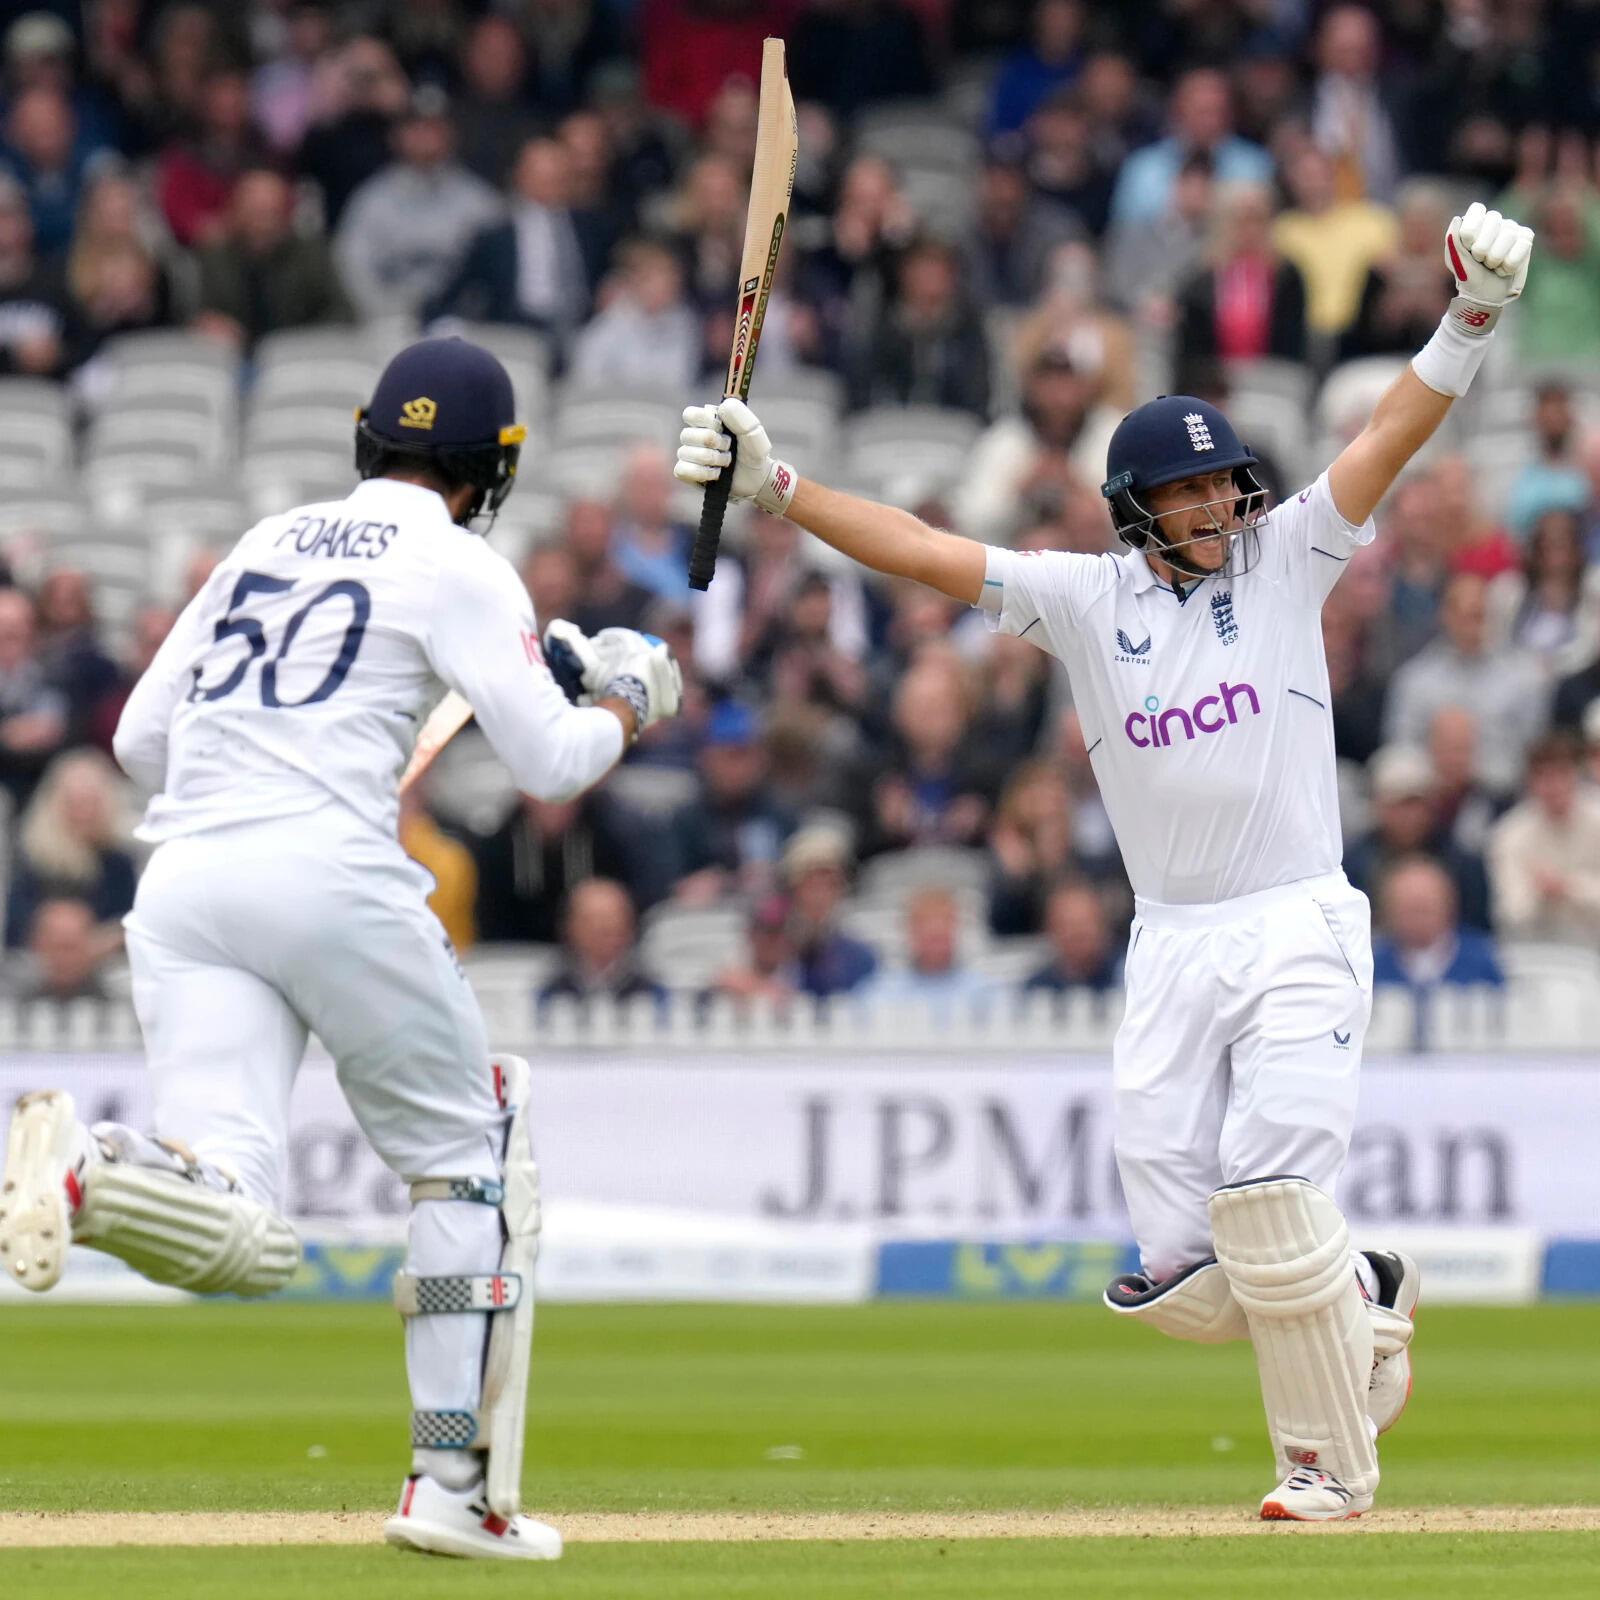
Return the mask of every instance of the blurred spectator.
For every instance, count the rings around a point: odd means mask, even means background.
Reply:
[[[474,21],[463,39],[459,66],[461,90],[457,120],[461,157],[467,168],[495,188],[505,184],[513,164],[537,131],[527,92],[528,52],[522,32],[510,18],[490,12]]]
[[[1278,215],[1272,229],[1273,244],[1299,271],[1307,292],[1305,314],[1308,331],[1324,341],[1323,350],[1331,356],[1332,342],[1355,320],[1370,268],[1392,251],[1398,233],[1394,216],[1384,205],[1350,195],[1341,196],[1334,160],[1314,144],[1306,144],[1288,160],[1287,179],[1294,206]]]
[[[1552,707],[1552,722],[1558,726],[1576,730],[1584,725],[1587,712],[1596,701],[1600,701],[1600,654],[1597,654],[1587,665],[1563,679],[1557,684]]]
[[[530,98],[548,114],[562,114],[579,105],[599,68],[617,50],[616,25],[625,9],[585,0],[522,0],[519,8],[531,54],[529,73]]]
[[[1084,62],[1082,47],[1083,9],[1080,0],[1038,0],[1034,7],[1028,44],[1012,53],[1003,63],[993,89],[989,112],[989,133],[1001,134],[1021,129],[1037,107],[1058,90],[1070,86],[1082,70]]]
[[[390,159],[394,125],[406,112],[411,94],[406,78],[389,47],[377,38],[357,37],[340,49],[330,65],[330,105],[318,114],[301,145],[296,165],[320,186],[329,234],[335,231],[354,192],[383,168]]]
[[[1055,886],[1074,869],[1071,801],[1062,778],[1048,763],[1030,762],[1012,771],[997,805],[987,841],[992,864],[987,917],[991,931],[1001,937],[1036,933],[1043,927],[1046,906]]]
[[[40,773],[64,742],[68,730],[69,703],[65,694],[48,683],[37,653],[34,605],[17,589],[0,589],[0,784],[10,793],[14,810],[22,809]]]
[[[128,242],[108,245],[100,252],[87,297],[74,297],[73,308],[78,325],[77,357],[86,360],[100,350],[106,341],[118,335],[160,327],[169,322],[169,312],[163,302],[164,281],[152,257],[140,244]]]
[[[101,646],[88,580],[82,571],[60,567],[49,574],[40,586],[35,601],[37,656],[47,682],[67,697],[70,738],[75,741],[85,738],[98,703],[115,690],[120,672]]]
[[[666,219],[686,267],[689,299],[703,311],[721,314],[736,296],[748,197],[744,165],[730,156],[704,153],[690,164],[679,189],[669,203]]]
[[[1194,152],[1185,158],[1171,186],[1166,204],[1158,214],[1115,223],[1108,238],[1104,279],[1110,304],[1152,326],[1166,330],[1175,323],[1177,296],[1182,286],[1200,269],[1213,203],[1211,158],[1207,152]]]
[[[850,406],[859,409],[874,405],[924,405],[971,411],[985,417],[989,398],[988,348],[981,316],[962,289],[960,259],[952,247],[927,237],[909,247],[896,265],[896,297],[875,321],[869,337],[848,353]]]
[[[77,329],[67,307],[67,293],[59,271],[39,261],[34,252],[32,222],[22,193],[12,180],[0,173],[0,375],[59,376],[74,360]]]
[[[1381,354],[1412,355],[1433,334],[1454,292],[1454,280],[1443,260],[1440,242],[1451,217],[1450,203],[1435,183],[1410,179],[1400,190],[1395,203],[1397,232],[1392,248],[1368,269],[1354,320],[1341,339],[1340,354],[1342,360]]]
[[[45,87],[67,98],[74,115],[79,149],[87,151],[115,146],[121,120],[116,105],[98,85],[79,83],[76,70],[77,41],[71,27],[51,9],[25,10],[19,15],[9,8],[15,18],[4,34],[4,96],[7,106],[32,89]],[[117,8],[101,5],[102,12]]]
[[[643,94],[654,107],[674,114],[691,127],[698,127],[727,79],[738,76],[753,85],[759,81],[764,37],[786,33],[787,7],[761,0],[726,0],[716,4],[700,0],[641,0],[636,13]],[[794,79],[792,53],[789,66],[796,100],[805,98],[798,79]]]
[[[1024,991],[1061,993],[1082,990],[1101,996],[1119,987],[1122,980],[1122,963],[1112,936],[1107,909],[1101,896],[1092,886],[1078,881],[1056,885],[1046,901],[1042,927],[1051,947],[1051,958],[1024,981]]]
[[[930,95],[934,88],[925,38],[916,12],[898,0],[818,0],[804,8],[788,30],[788,69],[796,99],[821,102],[842,119],[852,119],[860,110],[889,99]]]
[[[1052,94],[1032,114],[1026,128],[1029,180],[1035,191],[1067,213],[1080,229],[1098,238],[1106,231],[1117,170],[1103,163],[1088,110],[1079,96],[1065,89]]]
[[[426,901],[443,927],[454,949],[459,953],[469,950],[476,942],[475,904],[478,890],[477,869],[471,852],[465,844],[445,833],[425,806],[421,783],[400,790],[399,841],[407,855],[433,877],[434,886]]]
[[[1101,297],[1099,260],[1095,250],[1084,241],[1062,244],[1053,255],[1050,283],[1038,306],[1017,326],[1011,349],[1012,366],[1025,375],[1045,353],[1064,353],[1082,373],[1095,381],[1097,398],[1120,418],[1135,402],[1137,355],[1129,325]],[[1102,474],[1098,466],[1094,475],[1097,483]]]
[[[1380,26],[1372,11],[1361,5],[1338,4],[1323,14],[1315,42],[1316,79],[1312,89],[1310,116],[1312,138],[1336,165],[1340,197],[1349,201],[1364,195],[1386,202],[1394,195],[1400,171],[1397,134],[1388,109],[1394,98],[1380,87],[1379,73],[1383,43]]]
[[[978,438],[950,499],[956,525],[965,535],[993,544],[1009,545],[1024,524],[1057,516],[1076,487],[1099,484],[1104,474],[1105,450],[1119,418],[1096,400],[1096,386],[1065,350],[1047,349],[1034,361],[1025,380],[1020,413],[998,419]]]
[[[86,186],[66,264],[66,284],[75,304],[93,321],[106,322],[108,308],[119,301],[118,285],[127,282],[126,263],[142,256],[147,263],[152,285],[152,323],[165,326],[173,320],[176,299],[170,271],[161,258],[164,245],[171,245],[158,218],[147,212],[141,190],[126,173],[110,165],[100,168]]]
[[[833,214],[821,239],[802,240],[795,280],[795,295],[813,310],[818,320],[823,362],[835,368],[843,366],[845,340],[853,327],[869,327],[883,297],[893,254],[908,244],[916,229],[916,215],[899,188],[894,172],[880,156],[859,154],[844,172]]]
[[[249,82],[242,72],[226,69],[212,72],[204,82],[198,126],[192,138],[173,140],[162,153],[155,179],[155,195],[175,239],[185,247],[202,247],[221,241],[228,231],[230,202],[240,174],[261,160],[263,153],[251,123]]]
[[[767,784],[768,763],[759,715],[744,704],[729,700],[718,705],[708,719],[699,758],[699,788],[694,803],[675,819],[681,857],[676,897],[689,903],[707,903],[732,893],[756,895],[774,888],[781,850],[796,821],[775,799]]]
[[[541,1006],[566,997],[582,1002],[599,996],[616,1002],[644,997],[659,1003],[666,1001],[666,990],[641,970],[635,942],[636,927],[633,905],[622,884],[602,878],[589,878],[570,892],[564,916],[562,964],[557,974],[538,992]]]
[[[1529,537],[1524,569],[1503,573],[1492,581],[1487,592],[1489,637],[1496,643],[1523,651],[1542,665],[1548,677],[1555,680],[1593,659],[1600,648],[1600,568],[1586,567],[1584,539],[1578,517],[1572,510],[1550,509],[1538,516]]]
[[[1381,744],[1385,681],[1369,666],[1361,622],[1348,605],[1339,601],[1340,590],[1336,589],[1322,610],[1323,647],[1328,669],[1335,750],[1339,759],[1365,764]]]
[[[78,898],[58,897],[41,902],[27,931],[27,953],[9,970],[6,988],[12,998],[23,1001],[69,1002],[83,999],[105,1001],[111,998],[103,971],[117,940],[96,924],[93,908]]]
[[[1525,797],[1495,825],[1489,841],[1489,863],[1496,930],[1505,938],[1542,939],[1600,949],[1600,791],[1580,783],[1580,744],[1569,731],[1556,730],[1540,738],[1528,752]]]
[[[865,814],[864,855],[928,844],[977,845],[984,835],[994,785],[992,768],[967,740],[972,701],[962,669],[950,656],[929,654],[918,660],[895,686],[892,705],[892,739],[888,759],[877,763],[877,774],[863,788]]]
[[[1446,706],[1437,711],[1430,725],[1427,748],[1434,770],[1433,807],[1437,835],[1470,857],[1483,858],[1491,827],[1507,803],[1484,786],[1476,776],[1478,737],[1476,717],[1466,707]]]
[[[1520,565],[1521,552],[1502,527],[1483,511],[1477,492],[1476,474],[1472,463],[1463,456],[1446,456],[1436,462],[1427,478],[1439,523],[1448,534],[1450,570],[1474,574],[1489,580]]]
[[[1524,187],[1514,187],[1499,198],[1498,208],[1535,228],[1539,240],[1537,260],[1530,268],[1527,284],[1518,304],[1518,356],[1525,363],[1544,361],[1591,362],[1600,358],[1600,199],[1593,191],[1566,184],[1541,197]]]
[[[333,39],[333,17],[330,9],[319,0],[293,0],[284,8],[282,49],[258,67],[251,81],[252,116],[274,153],[287,158],[298,149],[316,111],[320,78],[326,76]]]
[[[350,300],[363,318],[417,312],[444,287],[476,233],[500,217],[503,208],[495,191],[456,161],[448,103],[440,90],[426,86],[416,92],[405,115],[396,122],[393,145],[395,159],[353,192],[340,223],[333,250]]]
[[[1154,219],[1166,209],[1173,184],[1187,157],[1199,151],[1210,155],[1214,177],[1221,183],[1246,182],[1266,185],[1272,178],[1272,160],[1265,150],[1233,135],[1231,97],[1226,77],[1213,68],[1201,67],[1185,72],[1175,84],[1168,107],[1169,133],[1165,137],[1130,154],[1120,169],[1112,201],[1111,221],[1123,223]]]
[[[798,978],[795,953],[789,930],[789,905],[782,895],[774,893],[762,896],[751,905],[746,928],[747,947],[746,960],[723,968],[714,979],[709,993],[724,995],[740,1002],[760,1001],[770,1006],[784,1006],[794,997]]]
[[[791,895],[791,934],[798,962],[798,989],[819,999],[855,990],[877,970],[877,956],[868,946],[838,931],[837,921],[848,885],[849,847],[844,833],[825,824],[810,824],[791,835],[780,864]]]
[[[534,326],[551,334],[558,348],[562,348],[587,311],[589,296],[587,268],[571,209],[572,163],[566,148],[557,140],[542,138],[530,140],[518,155],[511,183],[509,218],[481,230],[472,241],[458,269],[426,308],[425,316],[455,315],[470,321]]]
[[[1382,511],[1383,531],[1377,547],[1388,557],[1388,599],[1369,644],[1374,672],[1385,678],[1401,663],[1415,656],[1433,637],[1437,629],[1440,600],[1447,580],[1450,529],[1444,524],[1426,475],[1403,476],[1388,496]]]
[[[1523,653],[1509,648],[1493,648],[1488,641],[1486,584],[1470,572],[1451,577],[1440,607],[1441,636],[1395,671],[1385,711],[1385,737],[1391,742],[1421,746],[1436,713],[1445,706],[1463,706],[1476,714],[1480,736],[1479,777],[1490,789],[1507,794],[1516,787],[1525,749],[1545,724],[1549,693],[1536,664]]]
[[[617,271],[602,298],[603,308],[580,332],[573,346],[570,379],[593,389],[610,391],[652,387],[681,394],[691,388],[700,368],[700,331],[698,317],[684,297],[682,268],[671,248],[657,241],[638,237],[619,248]]]
[[[1034,192],[1022,161],[991,152],[977,179],[975,224],[965,242],[967,280],[978,307],[1030,307],[1045,288],[1055,248],[1082,231],[1068,211]]]
[[[50,899],[66,897],[87,903],[97,924],[113,924],[133,908],[137,874],[122,813],[124,784],[109,758],[97,750],[81,749],[60,754],[47,768],[20,822],[5,915],[6,941],[11,948],[21,947],[40,907]]]
[[[1569,385],[1557,380],[1546,380],[1537,386],[1532,422],[1536,455],[1515,478],[1507,495],[1506,521],[1517,537],[1525,538],[1537,519],[1548,511],[1583,512],[1590,501],[1590,487],[1580,448],[1580,438]]]
[[[672,463],[663,450],[654,444],[638,444],[627,454],[611,521],[611,553],[622,576],[657,598],[686,601],[690,593],[686,567],[692,530],[672,515],[673,486]]]
[[[198,328],[244,349],[251,348],[262,336],[288,328],[350,321],[351,311],[323,238],[297,236],[293,230],[293,196],[285,179],[270,170],[258,169],[242,174],[230,199],[228,232],[199,254]]]
[[[480,942],[553,942],[559,935],[562,906],[580,885],[594,878],[627,880],[629,863],[628,849],[614,820],[614,805],[605,794],[591,794],[568,801],[543,801],[523,795],[497,831],[472,843],[478,887],[475,921]]]
[[[96,161],[106,159],[110,153],[80,141],[73,107],[63,91],[41,85],[24,91],[10,103],[5,124],[4,166],[24,191],[33,223],[36,245],[42,255],[52,257],[66,250],[84,189]]]
[[[964,964],[960,952],[960,913],[954,897],[947,889],[928,887],[913,892],[905,906],[908,966],[879,971],[861,991],[861,999],[870,1006],[913,1011],[938,1023],[980,1008],[996,997],[996,985]]]
[[[1482,857],[1460,849],[1439,831],[1435,807],[1437,775],[1425,750],[1409,745],[1387,745],[1377,752],[1370,765],[1374,827],[1346,850],[1344,867],[1352,885],[1375,897],[1381,877],[1392,863],[1422,852],[1437,860],[1452,882],[1463,921],[1475,928],[1489,927],[1489,891]]]
[[[651,598],[650,592],[626,577],[617,565],[612,550],[612,511],[603,501],[579,498],[568,503],[563,542],[574,563],[576,588],[568,615],[589,636],[611,626],[638,628]]]
[[[1431,1046],[1431,1001],[1439,986],[1489,985],[1498,988],[1505,982],[1493,939],[1487,932],[1461,925],[1457,913],[1456,892],[1448,875],[1438,863],[1425,855],[1401,857],[1387,868],[1377,891],[1380,930],[1373,942],[1373,983],[1406,988],[1416,1002],[1411,1049],[1424,1050]]]
[[[1180,381],[1188,365],[1200,360],[1245,361],[1269,356],[1299,362],[1306,356],[1305,290],[1298,268],[1278,254],[1272,243],[1272,196],[1264,183],[1222,183],[1217,188],[1208,265],[1181,290],[1176,349]]]

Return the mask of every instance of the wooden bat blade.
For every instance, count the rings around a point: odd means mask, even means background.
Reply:
[[[724,395],[748,399],[754,363],[790,207],[798,153],[798,131],[794,105],[785,70],[785,51],[782,39],[769,38],[764,42],[757,133],[750,198],[741,258],[739,293],[735,311],[735,325]],[[705,590],[713,574],[733,468],[730,464],[707,489],[690,560],[690,587]]]
[[[440,700],[421,728],[409,762],[400,780],[399,788],[402,793],[410,788],[428,768],[439,753],[473,715],[472,707],[462,695],[452,689]]]

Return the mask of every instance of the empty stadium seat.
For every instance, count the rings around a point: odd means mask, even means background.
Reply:
[[[669,987],[698,988],[708,984],[720,970],[744,958],[746,950],[746,912],[738,905],[688,909],[668,904],[653,909],[643,920],[640,948],[644,968]]]

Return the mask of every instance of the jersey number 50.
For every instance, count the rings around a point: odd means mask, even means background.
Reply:
[[[263,663],[260,674],[260,703],[269,708],[305,706],[329,699],[342,684],[358,654],[371,611],[370,592],[357,580],[341,580],[325,586],[289,619],[276,654]],[[276,675],[305,621],[316,607],[339,597],[348,600],[353,610],[336,658],[321,681],[311,693],[293,702],[279,699]],[[226,613],[215,626],[214,643],[237,637],[246,640],[249,652],[226,677],[212,687],[201,686],[199,667],[195,668],[195,681],[187,697],[190,702],[220,700],[238,688],[252,664],[267,654],[268,644],[265,628],[256,617],[235,614],[252,595],[280,595],[294,588],[294,581],[246,571],[236,584]]]

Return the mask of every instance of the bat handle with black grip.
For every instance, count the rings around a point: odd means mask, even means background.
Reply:
[[[693,544],[689,564],[689,584],[692,589],[703,591],[708,588],[714,574],[724,518],[730,495],[737,458],[738,440],[733,437],[730,441],[731,460],[718,476],[705,485],[701,517]]]

